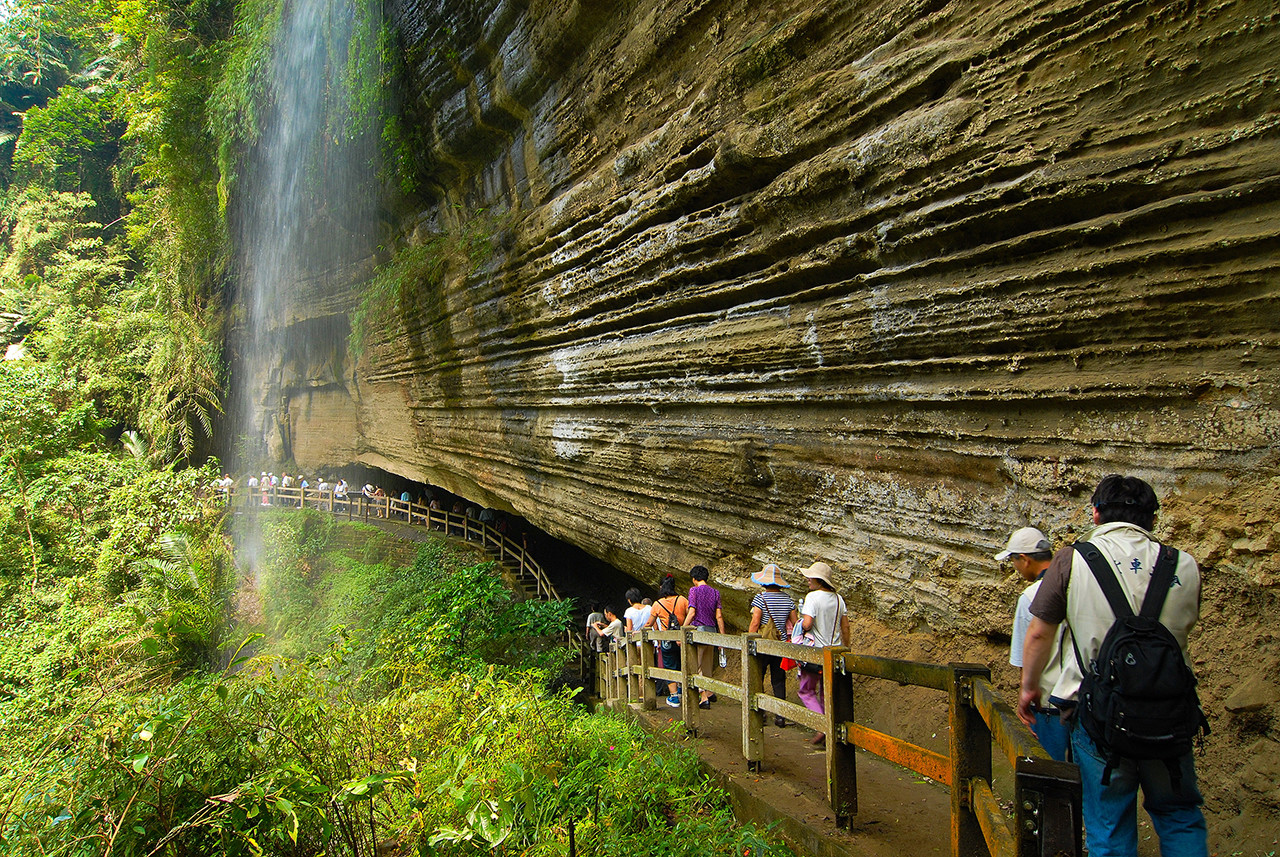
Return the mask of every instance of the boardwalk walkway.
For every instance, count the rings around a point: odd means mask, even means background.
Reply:
[[[826,798],[825,754],[808,743],[813,731],[793,724],[783,728],[767,725],[764,731],[764,755],[758,771],[749,771],[742,757],[737,703],[718,702],[701,714],[697,738],[684,733],[678,710],[663,707],[646,712],[633,707],[632,714],[649,730],[698,753],[704,768],[730,793],[738,819],[775,825],[798,853],[819,857],[943,857],[949,853],[950,800],[947,789],[913,772],[859,750],[858,763],[859,791],[864,795],[849,830],[839,828]]]

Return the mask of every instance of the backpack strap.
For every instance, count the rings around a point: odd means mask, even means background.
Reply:
[[[1178,550],[1161,544],[1157,560],[1139,615],[1159,621],[1163,605],[1172,585],[1178,560]]]
[[[1132,608],[1113,570],[1098,548],[1089,541],[1075,542],[1073,547],[1086,561],[1112,609],[1116,619],[1128,618],[1134,615]]]

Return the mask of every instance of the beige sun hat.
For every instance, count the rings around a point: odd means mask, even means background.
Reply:
[[[834,589],[835,585],[832,579],[832,568],[826,563],[819,560],[806,569],[801,572],[807,578],[823,580],[830,587]]]
[[[790,585],[782,580],[779,576],[781,570],[777,564],[769,563],[764,566],[760,571],[751,575],[751,580],[758,585],[763,586],[775,585],[784,588],[790,588]]]

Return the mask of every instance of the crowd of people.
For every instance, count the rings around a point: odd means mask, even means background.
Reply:
[[[1160,544],[1152,534],[1159,503],[1152,486],[1133,476],[1109,475],[1100,482],[1089,503],[1093,529],[1088,539],[1057,549],[1039,528],[1025,526],[1013,532],[995,560],[1008,563],[1029,585],[1017,601],[1012,625],[1010,663],[1022,670],[1017,712],[1052,758],[1080,766],[1087,848],[1091,857],[1134,857],[1137,852],[1137,793],[1141,791],[1164,857],[1207,857],[1207,833],[1192,752],[1193,741],[1209,729],[1196,696],[1187,640],[1199,614],[1200,573],[1191,555]],[[847,604],[837,592],[831,567],[821,560],[800,571],[808,590],[797,604],[779,566],[770,562],[750,577],[760,589],[751,598],[747,633],[818,647],[839,646],[851,639]],[[598,652],[643,629],[726,631],[721,600],[705,565],[691,568],[688,593],[679,593],[673,575],[664,576],[656,601],[633,588],[626,593],[627,608],[620,614],[613,604],[591,612],[586,634]],[[693,658],[697,676],[712,677],[717,665],[714,646],[652,640],[658,667],[679,671],[682,658]],[[817,664],[800,661],[796,685],[799,702],[812,711],[823,713],[823,670]],[[779,657],[759,655],[774,697],[786,699],[790,663]],[[671,707],[682,706],[681,682],[658,679],[655,688]],[[698,707],[710,708],[717,696],[700,688]],[[819,731],[810,742],[823,747],[826,737]],[[775,715],[774,725],[785,728],[786,719]]]
[[[263,471],[258,474],[250,473],[243,481],[243,493],[239,486],[242,482],[225,472],[212,483],[214,492],[230,501],[245,497],[245,503],[266,507],[276,505],[299,507],[313,503],[332,504],[332,508],[341,508],[353,499],[348,481],[342,477],[319,476],[314,479],[301,475]],[[531,537],[525,529],[516,527],[509,516],[493,508],[483,508],[460,498],[452,499],[442,491],[420,485],[416,499],[407,488],[398,494],[398,504],[392,505],[386,502],[393,497],[383,487],[366,482],[357,494],[378,519],[394,515],[405,520],[422,513],[404,511],[408,506],[415,506],[434,512],[452,511],[456,515],[494,527],[501,535],[513,537],[527,549]],[[430,523],[432,530],[445,531],[444,515],[438,515]],[[449,526],[450,534],[464,535],[463,527]]]
[[[748,633],[758,633],[767,639],[782,639],[816,648],[841,645],[850,638],[847,604],[835,589],[832,568],[819,560],[800,572],[807,584],[807,592],[797,604],[785,590],[791,589],[777,564],[767,564],[750,578],[761,588],[751,601]],[[710,582],[709,568],[698,564],[689,571],[691,583],[687,594],[678,593],[674,575],[665,575],[656,601],[642,597],[639,589],[632,588],[625,594],[629,606],[620,614],[612,604],[592,610],[587,619],[587,638],[598,652],[643,629],[666,631],[685,628],[726,634],[721,594]],[[713,645],[691,643],[687,652],[683,643],[675,640],[653,641],[656,664],[666,670],[680,670],[682,657],[691,658],[698,676],[712,677],[717,667],[727,669],[727,656]],[[798,698],[805,707],[820,714],[824,712],[822,668],[814,663],[799,662]],[[774,697],[786,699],[788,664],[780,657],[762,656]],[[678,708],[683,704],[681,683],[658,679],[654,684],[669,707]],[[698,708],[709,709],[717,700],[716,694],[699,688]],[[825,735],[819,731],[810,741],[820,748],[825,742]],[[786,728],[786,719],[779,715],[774,718],[775,727]]]

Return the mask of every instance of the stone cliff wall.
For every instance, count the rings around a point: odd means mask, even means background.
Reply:
[[[1280,212],[1280,98],[1273,58],[1280,49],[1280,20],[1272,3],[1172,4],[1156,11],[1124,3],[752,4],[737,2],[401,2],[394,10],[411,68],[406,110],[421,130],[421,165],[437,201],[411,226],[416,235],[474,233],[486,252],[455,256],[439,277],[422,277],[359,363],[356,412],[363,459],[510,507],[644,579],[706,561],[721,579],[739,580],[767,559],[792,566],[825,556],[869,609],[905,627],[984,633],[1005,627],[1009,582],[988,557],[1012,527],[1034,522],[1060,540],[1085,523],[1084,504],[1097,476],[1114,470],[1144,474],[1166,498],[1166,523],[1184,528],[1202,554],[1216,524],[1195,530],[1205,503],[1248,505],[1244,475],[1257,484],[1277,475],[1277,216]],[[1272,581],[1274,533],[1252,532],[1217,551],[1253,581]]]
[[[341,382],[318,386],[289,417],[300,464],[366,462],[511,510],[644,580],[705,562],[730,592],[731,619],[742,620],[750,572],[768,560],[792,569],[821,556],[837,567],[842,591],[887,628],[989,639],[997,661],[1017,585],[990,557],[1014,527],[1035,523],[1061,544],[1085,526],[1088,494],[1100,475],[1118,470],[1147,477],[1165,500],[1160,529],[1203,560],[1212,589],[1205,602],[1230,620],[1204,634],[1206,693],[1217,717],[1236,682],[1256,680],[1274,709],[1280,649],[1260,618],[1274,614],[1280,492],[1277,323],[1280,310],[1280,11],[1267,2],[802,2],[549,0],[397,2],[392,5],[410,70],[404,107],[430,202],[401,224],[406,246],[422,249],[422,268]],[[1231,727],[1242,746],[1260,740],[1257,806],[1280,806],[1265,769],[1277,756],[1267,716]]]

